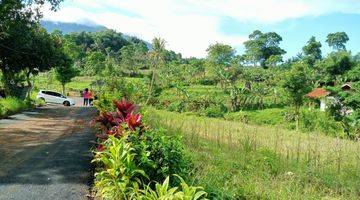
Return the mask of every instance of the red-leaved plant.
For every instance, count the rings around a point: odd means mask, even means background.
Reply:
[[[96,135],[100,140],[105,140],[111,135],[118,138],[123,136],[125,132],[133,132],[137,131],[140,135],[144,128],[143,124],[141,122],[141,116],[138,111],[139,110],[137,105],[130,101],[128,101],[124,98],[121,100],[114,100],[114,105],[117,111],[113,112],[101,112],[99,116],[95,118],[92,122],[92,124],[99,124],[102,130],[101,134]],[[103,148],[98,148],[99,151]]]

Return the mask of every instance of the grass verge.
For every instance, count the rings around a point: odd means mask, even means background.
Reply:
[[[31,103],[24,101],[20,100],[16,98],[9,97],[9,98],[0,99],[0,118],[2,119],[19,112],[32,106]]]
[[[360,195],[360,145],[358,141],[343,140],[314,133],[305,134],[274,127],[266,127],[255,125],[250,125],[222,120],[199,117],[150,109],[148,112],[157,113],[155,120],[162,125],[173,130],[182,135],[187,149],[192,156],[195,166],[195,178],[196,184],[204,186],[212,199],[359,199]]]

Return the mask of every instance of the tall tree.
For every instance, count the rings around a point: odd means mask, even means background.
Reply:
[[[99,51],[91,51],[87,53],[87,55],[84,60],[84,65],[81,70],[82,70],[81,73],[85,75],[96,76],[96,75],[100,75],[102,70],[104,70],[105,66],[106,58],[107,60],[106,55]]]
[[[92,48],[100,51],[108,55],[113,55],[118,53],[121,48],[125,46],[130,44],[130,42],[124,37],[122,33],[117,32],[113,30],[106,30],[99,32],[95,33],[95,37],[94,40],[95,42],[92,46]]]
[[[282,57],[281,55],[272,55],[265,61],[265,65],[270,67],[274,67],[278,65],[278,63],[279,63],[283,62]]]
[[[214,72],[217,78],[218,78],[225,93],[230,95],[231,101],[231,107],[233,111],[238,111],[238,97],[239,89],[235,83],[238,76],[242,73],[242,69],[238,62],[238,57],[235,56],[235,50],[230,46],[225,44],[219,43],[215,43],[217,44],[212,45],[211,44],[207,50],[208,54],[207,58],[209,65]]]
[[[353,58],[354,62],[355,62],[360,64],[360,53],[357,53]]]
[[[313,35],[304,47],[303,46],[303,50],[302,48],[304,55],[307,62],[309,64],[312,66],[313,66],[316,61],[321,60],[322,56],[322,52],[321,50],[322,44],[318,41],[316,41],[316,39]]]
[[[249,36],[249,40],[245,42],[244,43],[246,49],[245,51],[245,55],[246,59],[252,62],[255,67],[258,62],[262,67],[267,68],[266,61],[272,56],[280,55],[278,56],[280,56],[286,53],[286,51],[279,47],[280,42],[282,41],[282,37],[276,33],[274,32],[262,33],[261,31],[257,30],[250,34]]]
[[[288,95],[290,101],[293,105],[295,109],[296,121],[296,129],[299,130],[300,118],[300,109],[303,104],[305,94],[307,94],[311,89],[311,77],[308,75],[310,74],[308,70],[307,66],[302,63],[298,62],[293,65],[292,68],[287,74],[284,78],[284,81],[283,86]]]
[[[156,75],[156,71],[161,65],[165,64],[165,54],[166,50],[165,45],[166,47],[166,42],[165,40],[161,38],[155,37],[152,42],[152,49],[148,54],[151,64],[152,73],[150,85],[148,98],[146,102],[148,104],[153,95],[153,91]]]
[[[57,67],[56,65],[55,72],[55,76],[57,80],[61,83],[62,87],[62,92],[64,96],[66,93],[66,89],[65,87],[67,83],[71,82],[72,78],[75,78],[73,77],[77,76],[78,72],[75,68],[74,69],[73,62],[69,56],[65,54],[62,54],[59,58],[59,63]]]
[[[257,30],[250,34],[249,36],[249,40],[245,42],[244,41],[245,49],[245,59],[253,63],[254,68],[255,67],[259,61],[260,62],[263,58],[263,49],[264,43],[263,34],[261,31]]]
[[[141,67],[144,67],[146,58],[146,54],[148,50],[146,46],[145,45],[141,43],[136,43],[138,44],[133,44],[122,47],[120,50],[121,65],[129,72],[129,76],[131,76],[137,73]]]
[[[0,59],[3,60],[1,70],[5,76],[3,80],[4,82],[5,88],[10,95],[19,96],[18,85],[25,81],[26,81],[29,89],[28,94],[30,93],[32,86],[30,80],[30,76],[36,75],[40,72],[43,72],[48,70],[55,66],[57,62],[57,56],[61,48],[61,44],[58,38],[47,33],[46,30],[34,24],[29,30],[17,29],[21,27],[13,27],[12,29],[8,29],[11,35],[3,39],[2,42],[6,48],[2,49],[0,47]],[[18,74],[24,74],[24,80],[18,79]]]
[[[37,23],[42,14],[41,11],[44,3],[50,3],[51,9],[56,10],[57,6],[63,0],[29,0],[25,1],[21,0],[5,0],[0,2],[0,69],[3,74],[2,80],[3,80],[8,93],[15,96],[19,95],[16,90],[17,86],[23,81],[22,75],[26,74],[27,78],[33,73],[49,68],[54,52],[52,47],[53,43],[45,31],[38,27]]]
[[[222,87],[226,90],[227,83],[228,78],[229,80],[229,75],[228,71],[231,66],[233,60],[235,55],[235,50],[230,46],[225,44],[219,43],[215,43],[217,44],[210,45],[207,50],[208,55],[207,56],[208,63],[211,69],[217,78],[220,82]]]
[[[326,41],[330,47],[331,47],[335,50],[339,51],[340,50],[346,50],[346,46],[345,45],[349,39],[348,35],[344,32],[335,32],[337,33],[332,33],[328,34]]]
[[[38,19],[42,17],[42,13],[41,10],[45,3],[49,3],[52,10],[57,10],[59,3],[64,0],[4,0],[0,2],[0,39],[9,35],[7,30],[16,24],[20,23],[24,25],[28,25],[38,21]]]
[[[344,82],[338,79],[342,77],[343,73],[344,74],[351,69],[354,65],[350,52],[342,51],[338,51],[340,52],[334,52],[330,53],[327,57],[317,64],[316,69],[317,67],[321,75],[321,80],[327,85],[333,85],[338,81]]]
[[[208,60],[214,64],[215,65],[220,67],[225,68],[230,66],[233,58],[235,54],[235,50],[230,46],[225,44],[219,43],[215,43],[217,44],[210,45],[207,50],[208,56],[207,55]]]

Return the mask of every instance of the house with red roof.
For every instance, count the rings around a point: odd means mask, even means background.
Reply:
[[[305,95],[307,97],[312,99],[316,99],[320,101],[320,109],[321,111],[325,111],[327,107],[327,104],[335,98],[331,96],[330,97],[331,92],[323,88],[317,88],[315,89],[309,93]]]
[[[314,90],[307,94],[305,96],[311,99],[319,100],[320,102],[320,109],[321,111],[325,111],[329,103],[333,103],[337,101],[335,97],[331,95],[331,92],[323,88],[315,88]],[[351,91],[351,83],[346,83],[341,86],[342,91],[347,92]],[[347,115],[347,113],[351,113],[353,109],[349,108],[344,108],[346,107],[342,108],[344,115]]]

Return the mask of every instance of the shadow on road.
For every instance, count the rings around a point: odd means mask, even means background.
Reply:
[[[0,185],[15,184],[27,184],[42,185],[54,183],[88,183],[91,179],[91,166],[90,162],[92,156],[90,150],[94,139],[94,135],[88,124],[91,119],[97,114],[95,108],[74,107],[70,108],[62,107],[45,107],[17,115],[10,119],[0,120]]]

